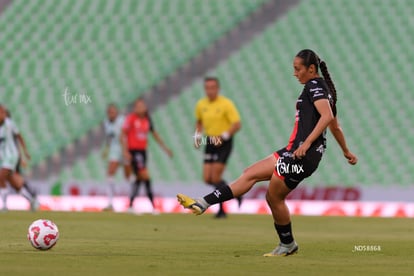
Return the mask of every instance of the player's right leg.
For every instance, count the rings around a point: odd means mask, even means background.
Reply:
[[[215,204],[229,200],[235,197],[238,197],[248,192],[253,186],[257,182],[263,181],[271,179],[276,161],[276,157],[272,154],[264,159],[257,162],[245,169],[241,176],[228,186],[226,185],[203,197],[195,199],[182,194],[178,194],[177,198],[180,204],[185,208],[191,209],[194,214],[199,215],[205,212],[209,206]]]
[[[9,170],[4,168],[0,168],[0,196],[3,204],[2,211],[7,211],[7,196],[8,192],[6,183],[8,175],[12,172]]]
[[[13,188],[21,195],[27,199],[30,202],[31,210],[34,211],[38,209],[40,205],[36,197],[31,194],[24,186],[25,180],[20,174],[16,174],[14,171],[18,163],[19,159],[19,155],[7,155],[2,157],[1,166],[3,173],[4,171],[3,177],[4,181],[8,181]],[[2,191],[2,197],[4,197],[4,191]]]
[[[27,166],[27,164],[25,160],[20,157],[20,154],[15,168],[14,171],[17,176],[22,178],[23,180],[23,186],[32,197],[35,198],[37,197],[36,191],[29,185],[27,180],[23,175],[21,168],[23,167],[23,168]]]
[[[114,176],[119,166],[119,162],[118,161],[109,159],[107,170],[107,181],[108,187],[107,191],[108,199],[108,205],[104,210],[112,211],[113,209],[113,198],[115,191],[115,187]]]
[[[35,211],[39,209],[40,205],[35,194],[34,196],[25,186],[25,179],[19,174],[11,170],[11,173],[8,175],[7,180],[14,189],[21,195],[29,201],[31,211]]]

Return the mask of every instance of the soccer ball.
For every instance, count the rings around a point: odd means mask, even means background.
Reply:
[[[59,236],[59,231],[57,225],[51,221],[46,219],[38,219],[32,223],[29,227],[27,237],[33,247],[40,250],[47,250],[51,248],[55,245],[58,240]]]

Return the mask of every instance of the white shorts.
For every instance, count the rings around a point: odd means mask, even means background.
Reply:
[[[2,156],[0,159],[0,168],[8,169],[14,171],[15,171],[17,165],[19,160],[19,156],[17,155],[15,156]]]
[[[123,161],[123,157],[121,147],[116,147],[112,146],[109,148],[108,157],[108,161],[111,162],[117,162],[122,163]]]

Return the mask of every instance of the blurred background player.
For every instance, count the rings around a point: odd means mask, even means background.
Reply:
[[[113,198],[115,190],[114,176],[120,164],[124,166],[124,175],[126,180],[129,181],[130,176],[131,172],[130,164],[123,159],[121,139],[122,127],[124,123],[124,116],[120,114],[118,109],[115,104],[112,103],[107,106],[107,117],[104,121],[104,130],[106,138],[103,152],[102,157],[108,160],[107,174],[108,194],[108,205],[104,210],[113,210]]]
[[[228,159],[231,153],[233,145],[233,135],[241,128],[240,115],[233,102],[229,99],[219,94],[220,88],[220,83],[218,78],[214,77],[206,77],[204,80],[204,88],[206,97],[199,100],[196,105],[195,110],[196,123],[195,130],[195,147],[198,149],[203,142],[201,138],[202,133],[206,134],[204,160],[203,169],[203,179],[207,184],[212,185],[217,189],[222,186],[226,186],[226,181],[222,178],[226,165]],[[220,203],[218,212],[215,218],[225,218],[226,214],[222,203]],[[238,197],[239,205],[241,204],[241,197]]]
[[[123,130],[121,138],[121,142],[123,147],[123,151],[125,158],[131,162],[132,169],[136,177],[134,183],[133,181],[128,211],[133,213],[133,202],[139,191],[140,184],[143,182],[145,185],[147,197],[151,202],[154,212],[157,212],[154,201],[154,197],[151,185],[150,176],[146,165],[147,161],[148,134],[151,133],[156,141],[169,157],[173,156],[172,152],[165,144],[158,133],[156,131],[149,115],[147,107],[143,99],[138,98],[134,103],[133,112],[129,114],[126,118],[123,126]]]
[[[38,204],[36,198],[32,196],[30,192],[23,186],[24,181],[23,178],[18,176],[15,171],[19,161],[19,152],[15,142],[14,131],[14,127],[11,120],[7,118],[6,108],[0,104],[0,196],[3,203],[3,211],[7,211],[7,195],[8,193],[6,183],[7,182],[20,194],[29,200],[32,210],[37,209]]]
[[[11,113],[9,109],[6,109],[6,114],[7,118],[11,121],[12,129],[13,129],[14,141],[18,150],[19,154],[19,158],[16,167],[15,171],[18,181],[23,182],[23,185],[30,194],[35,198],[37,197],[35,189],[32,188],[24,177],[22,172],[22,168],[27,168],[27,162],[30,161],[31,157],[26,146],[25,140],[23,136],[20,132],[19,129],[11,117]],[[37,199],[34,201],[38,204]],[[33,207],[37,209],[38,206]]]

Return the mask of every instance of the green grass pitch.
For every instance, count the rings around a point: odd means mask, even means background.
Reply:
[[[300,247],[298,254],[287,257],[266,258],[261,256],[275,247],[277,240],[270,216],[248,215],[231,215],[227,220],[215,220],[209,215],[197,217],[190,215],[145,215],[139,216],[127,214],[103,213],[8,212],[0,214],[0,275],[118,275],[301,275],[413,275],[414,267],[414,219],[376,218],[316,217],[293,217],[294,234]],[[33,249],[26,239],[27,228],[32,221],[39,218],[47,218],[52,220],[58,225],[60,232],[60,239],[55,247],[49,251],[40,251]],[[380,246],[380,251],[355,251],[354,246]]]

